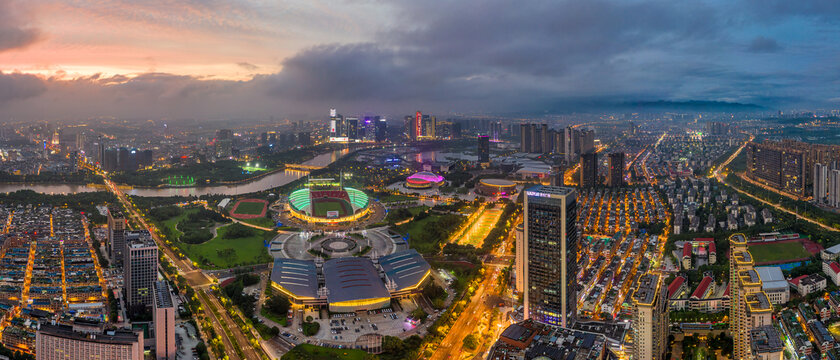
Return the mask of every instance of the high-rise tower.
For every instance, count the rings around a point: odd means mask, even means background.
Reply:
[[[525,268],[525,294],[524,299],[525,317],[547,324],[568,327],[573,323],[576,313],[577,275],[577,260],[578,234],[577,227],[576,190],[572,188],[539,185],[526,190],[524,204],[524,241],[526,257]]]

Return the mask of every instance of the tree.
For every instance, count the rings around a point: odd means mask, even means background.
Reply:
[[[478,346],[478,342],[477,338],[475,334],[468,334],[463,340],[463,346],[468,349],[471,350],[475,350]]]

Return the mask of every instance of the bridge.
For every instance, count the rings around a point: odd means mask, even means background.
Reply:
[[[314,170],[324,169],[326,167],[322,166],[307,165],[301,164],[285,164],[286,169],[299,170],[305,170],[309,171]]]

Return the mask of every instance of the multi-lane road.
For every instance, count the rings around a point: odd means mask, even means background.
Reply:
[[[231,360],[242,359],[234,350],[233,342],[237,343],[242,350],[245,359],[258,359],[264,356],[253,347],[237,324],[213,294],[204,290],[213,283],[201,270],[195,268],[192,263],[177,256],[166,243],[161,239],[156,227],[147,223],[136,207],[120,189],[111,181],[107,177],[103,177],[107,188],[120,200],[128,211],[128,215],[144,228],[149,230],[151,235],[158,247],[172,263],[180,274],[184,277],[189,285],[205,296],[197,296],[207,319],[209,319],[217,335],[221,336],[225,349],[225,353]],[[234,338],[232,340],[223,328],[222,323],[226,324]],[[210,303],[218,310],[219,316],[211,311]]]
[[[728,186],[742,194],[773,208],[777,210],[794,216],[798,219],[817,225],[827,230],[833,231],[837,231],[839,230],[808,217],[803,216],[780,205],[769,202],[736,187],[726,181],[726,174],[720,171],[725,168],[741,153],[748,143],[755,138],[751,135],[750,139],[743,144],[723,163],[714,170],[710,177],[715,177],[722,183]]]

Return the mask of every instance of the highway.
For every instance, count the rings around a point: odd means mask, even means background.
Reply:
[[[485,264],[485,272],[483,281],[479,283],[473,297],[466,300],[468,305],[457,319],[450,330],[430,358],[434,360],[449,359],[459,359],[463,351],[463,339],[468,335],[476,331],[483,315],[491,311],[498,303],[491,300],[491,295],[502,295],[506,289],[500,289],[498,279],[502,267],[498,261],[506,258],[509,265],[512,258],[506,254],[514,238],[516,226],[512,226],[511,230],[506,238],[492,253],[488,258],[496,259]],[[480,342],[488,341],[491,345],[496,339],[489,339],[479,338]],[[521,220],[521,215],[513,224],[518,224]]]
[[[160,236],[155,226],[148,224],[134,204],[127,197],[110,179],[103,175],[106,186],[123,204],[128,211],[128,215],[144,228],[148,230],[159,248],[172,263],[180,274],[185,278],[187,283],[198,292],[204,293],[204,288],[213,283],[204,273],[197,269],[192,263],[177,256]],[[266,355],[260,356],[247,339],[240,329],[214,295],[208,292],[206,296],[211,300],[219,311],[220,319],[210,312],[210,305],[204,296],[198,296],[199,301],[208,319],[210,319],[217,334],[222,337],[226,349],[225,353],[232,359],[241,359],[235,352],[232,343],[234,339],[230,339],[220,325],[223,321],[227,325],[243,352],[246,359],[258,359]]]

